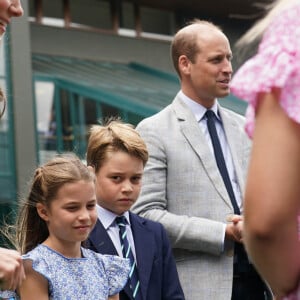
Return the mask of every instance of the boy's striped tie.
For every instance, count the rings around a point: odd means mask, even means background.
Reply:
[[[126,227],[127,221],[125,217],[123,216],[119,216],[121,217],[116,217],[116,222],[119,227],[119,233],[121,245],[122,249],[123,257],[131,259],[130,260],[131,266],[131,270],[129,275],[130,285],[133,294],[133,298],[139,300],[141,299],[140,284],[138,276],[138,272],[136,262],[132,253],[130,245],[127,238],[127,234]]]

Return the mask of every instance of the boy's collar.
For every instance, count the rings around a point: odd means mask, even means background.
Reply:
[[[118,215],[104,208],[97,204],[97,208],[98,218],[101,222],[106,230],[111,226],[115,224],[114,223],[115,219]],[[130,220],[129,213],[127,210],[123,215],[124,215],[128,223],[129,224],[130,224]]]

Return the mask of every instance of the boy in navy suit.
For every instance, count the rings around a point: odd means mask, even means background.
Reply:
[[[129,124],[125,124],[118,121],[112,121],[105,126],[93,126],[90,134],[87,151],[87,163],[95,172],[96,193],[98,204],[98,218],[97,223],[90,235],[87,244],[90,249],[103,254],[113,254],[129,258],[132,264],[132,271],[124,290],[120,292],[120,300],[179,300],[184,298],[170,244],[166,232],[161,224],[140,217],[129,211],[137,199],[141,189],[143,170],[148,158],[148,152],[145,144],[137,132]]]

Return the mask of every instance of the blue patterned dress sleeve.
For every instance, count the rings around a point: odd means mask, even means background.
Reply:
[[[18,298],[15,292],[14,291],[4,290],[5,291],[0,291],[0,299],[7,299],[9,300],[18,299]]]
[[[109,255],[102,255],[100,254],[102,258],[102,263],[103,263],[108,282],[109,290],[109,296],[116,294],[122,290],[126,283],[129,277],[130,265],[129,259],[125,259],[117,256]],[[97,253],[95,253],[95,255],[100,255]]]
[[[130,270],[130,264],[129,260],[116,256],[98,254],[88,249],[82,248],[82,258],[68,258],[48,247],[44,245],[40,245],[23,256],[23,260],[32,260],[32,268],[46,278],[48,282],[48,291],[50,300],[71,300],[75,299],[90,300],[90,299],[105,300],[110,296],[118,293],[125,285],[128,279]]]

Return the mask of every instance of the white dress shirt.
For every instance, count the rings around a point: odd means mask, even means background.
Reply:
[[[116,224],[115,219],[118,215],[98,205],[97,204],[97,208],[98,218],[103,225],[105,229],[110,237],[120,257],[124,257],[123,256],[119,234],[119,226]],[[127,220],[128,224],[126,224],[127,238],[131,248],[133,255],[136,261],[136,255],[134,241],[130,224],[129,212],[128,211],[123,214]]]

